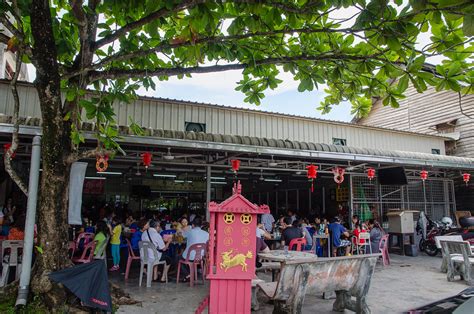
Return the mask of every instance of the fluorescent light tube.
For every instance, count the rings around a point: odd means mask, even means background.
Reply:
[[[109,171],[106,171],[102,172],[97,172],[97,174],[101,174],[112,175],[122,175],[122,173],[120,172],[113,172]]]
[[[96,180],[104,180],[107,178],[103,177],[90,177],[86,176],[85,179]]]
[[[154,177],[170,178],[174,178],[178,177],[176,175],[166,174],[153,174]]]
[[[282,182],[282,180],[280,179],[273,179],[265,178],[264,181],[267,182]]]

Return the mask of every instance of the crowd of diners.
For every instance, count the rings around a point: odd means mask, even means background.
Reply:
[[[272,214],[264,214],[258,218],[257,237],[265,241],[274,248],[282,248],[288,245],[294,239],[302,238],[306,240],[306,245],[302,250],[308,251],[314,248],[316,254],[323,256],[323,251],[326,247],[321,240],[313,244],[313,235],[329,235],[331,251],[332,256],[350,255],[357,250],[353,249],[358,245],[365,244],[365,240],[359,238],[361,233],[369,233],[371,250],[364,247],[364,252],[368,251],[378,254],[380,241],[385,232],[381,226],[376,220],[372,219],[365,221],[361,221],[357,215],[352,216],[351,221],[344,221],[340,216],[335,216],[330,218],[318,216],[310,217],[299,217],[295,211],[288,210],[286,215],[280,217],[276,220]]]
[[[208,224],[200,215],[193,211],[189,214],[183,213],[177,217],[172,217],[169,211],[146,212],[140,216],[121,210],[118,215],[115,210],[106,206],[98,210],[91,210],[83,214],[83,225],[75,228],[76,234],[82,232],[93,232],[96,245],[94,254],[98,254],[99,249],[105,240],[109,242],[112,263],[109,272],[117,272],[121,270],[121,256],[128,253],[125,239],[128,239],[135,254],[139,255],[139,242],[144,241],[152,243],[152,247],[157,250],[159,259],[167,264],[159,271],[156,266],[153,272],[153,280],[163,282],[171,268],[174,272],[180,259],[194,260],[194,256],[188,256],[189,246],[198,243],[206,244],[209,239]],[[314,248],[314,253],[323,256],[325,247],[324,240],[320,240],[313,246],[313,235],[317,234],[321,235],[328,234],[331,244],[332,256],[352,254],[355,240],[361,233],[369,232],[373,252],[378,252],[379,243],[384,233],[379,223],[372,219],[365,221],[360,221],[358,216],[354,215],[351,222],[343,220],[337,216],[330,218],[317,216],[309,218],[304,216],[299,217],[295,211],[289,209],[285,215],[275,219],[271,213],[259,215],[256,233],[257,241],[256,253],[267,250],[287,247],[293,239],[301,238],[306,240],[305,252]],[[10,197],[0,213],[0,236],[8,240],[23,240],[24,236],[25,212],[17,208]],[[181,281],[189,281],[189,270],[186,266],[179,271],[182,275]],[[149,256],[156,256],[150,252]]]

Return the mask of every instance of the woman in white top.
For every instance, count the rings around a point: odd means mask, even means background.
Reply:
[[[158,266],[155,266],[153,272],[153,280],[155,281],[164,282],[169,269],[171,265],[171,259],[167,256],[162,253],[167,250],[170,243],[170,241],[164,242],[160,234],[161,228],[159,222],[152,220],[149,224],[149,228],[143,232],[141,240],[152,243],[154,247],[157,251],[157,258],[161,261],[166,261],[166,265],[164,267],[162,275],[160,280],[158,280]],[[151,262],[155,260],[155,255],[153,249],[149,249],[148,255]]]

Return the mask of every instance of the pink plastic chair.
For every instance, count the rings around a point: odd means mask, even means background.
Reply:
[[[388,249],[388,243],[389,235],[387,234],[383,236],[382,237],[379,243],[379,250],[382,254],[382,259],[384,267],[385,266],[390,265],[390,259]]]
[[[197,282],[197,269],[200,265],[202,272],[202,278],[204,283],[205,274],[204,261],[205,257],[202,253],[206,251],[206,245],[207,244],[203,243],[192,244],[188,251],[186,261],[181,260],[179,261],[177,271],[177,283],[179,282],[181,266],[183,264],[189,266],[190,270],[190,287],[193,287],[195,279]],[[191,256],[191,252],[195,252],[195,256],[194,260],[190,260],[188,256]]]
[[[76,243],[73,241],[69,241],[68,254],[70,259],[72,259],[74,256],[76,248]]]
[[[295,238],[297,239],[292,239],[289,244],[289,250],[294,250],[292,249],[296,246],[295,252],[296,251],[302,251],[306,245],[307,242],[305,238]]]
[[[129,276],[129,273],[131,265],[134,260],[140,260],[140,256],[135,255],[135,252],[134,252],[130,242],[128,239],[125,239],[127,244],[128,250],[128,257],[126,267],[125,276],[125,280],[127,280]]]
[[[75,263],[88,263],[92,261],[94,256],[94,252],[96,244],[96,241],[91,241],[93,242],[90,242],[85,246],[83,251],[80,257],[76,257],[71,260]]]
[[[83,242],[84,249],[87,245],[87,244],[93,241],[95,235],[92,233],[83,232],[78,235],[76,241],[75,239],[76,246],[76,250],[79,249],[79,246],[81,242],[81,240],[85,240]]]

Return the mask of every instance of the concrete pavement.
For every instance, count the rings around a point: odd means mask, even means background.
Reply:
[[[372,313],[400,313],[458,293],[468,287],[463,281],[450,282],[446,281],[446,274],[440,272],[441,257],[431,257],[424,255],[416,257],[407,257],[391,254],[392,264],[385,268],[378,264],[370,288],[368,300]],[[123,274],[112,274],[110,279],[119,285],[134,298],[142,302],[141,306],[133,305],[120,307],[117,313],[175,313],[182,314],[193,313],[201,300],[208,294],[208,284],[199,284],[193,288],[183,283],[176,284],[174,276],[168,284],[152,282],[152,288],[138,287],[138,268],[133,268],[129,280],[125,283]],[[306,295],[302,313],[331,313],[333,300],[323,300],[320,296]],[[262,309],[254,313],[268,314],[272,312],[272,306],[266,303],[265,295],[259,293],[259,300]],[[269,275],[263,274],[262,279],[269,280]]]

